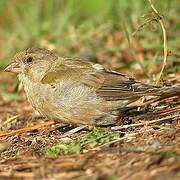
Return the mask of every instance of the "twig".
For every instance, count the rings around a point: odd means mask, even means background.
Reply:
[[[28,127],[27,127],[20,129],[5,133],[0,134],[0,138],[7,137],[15,135],[17,135],[28,132],[38,129],[47,127],[48,126],[54,125],[56,123],[53,121],[50,121],[43,123]]]
[[[68,131],[61,136],[62,137],[67,137],[72,135],[79,131],[80,131],[86,128],[88,126],[86,125],[81,125],[81,126],[74,128],[69,131]]]
[[[147,72],[142,62],[138,60],[138,59],[134,51],[134,48],[132,46],[131,39],[127,28],[125,23],[123,23],[123,26],[125,34],[127,38],[129,49],[132,56],[140,66],[145,76],[149,78],[148,74],[145,72]]]
[[[110,145],[121,141],[128,138],[132,138],[139,134],[140,133],[133,133],[129,134],[126,134],[126,136],[116,139],[101,145],[96,147],[92,149],[89,150],[91,151],[100,150],[98,149],[102,148],[106,146],[109,146]]]
[[[161,110],[157,112],[147,112],[147,113],[136,117],[134,121],[142,120],[142,119],[146,121],[147,120],[153,120],[154,118],[159,119],[164,117],[171,116],[174,114],[178,114],[176,113],[180,112],[180,106],[178,106],[178,107],[166,109],[165,110]]]
[[[168,116],[161,118],[157,120],[153,120],[141,123],[133,124],[126,125],[122,126],[119,126],[111,127],[111,130],[120,130],[129,128],[133,127],[137,127],[141,126],[148,125],[161,122],[161,123],[168,120],[169,121],[174,119],[175,118],[179,118],[180,120],[180,115],[176,116],[178,115],[174,115],[172,116]]]
[[[147,19],[146,21],[139,25],[137,29],[132,33],[132,36],[134,36],[140,31],[148,24],[154,21],[157,22],[157,18],[150,18],[152,19]]]
[[[19,117],[20,117],[20,115],[17,115],[13,116],[5,120],[2,124],[1,126],[0,124],[0,128],[4,127],[3,126],[8,124],[15,120]]]
[[[157,19],[159,22],[161,26],[163,34],[163,43],[164,51],[163,64],[158,78],[156,82],[156,85],[159,85],[161,79],[163,75],[163,72],[166,66],[167,62],[168,51],[167,44],[167,35],[165,27],[164,22],[163,16],[159,13],[155,7],[152,2],[152,0],[148,0],[150,4],[153,11],[158,18]]]

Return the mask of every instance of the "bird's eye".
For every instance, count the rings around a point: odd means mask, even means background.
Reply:
[[[32,63],[33,59],[32,57],[28,57],[26,60],[26,63]]]

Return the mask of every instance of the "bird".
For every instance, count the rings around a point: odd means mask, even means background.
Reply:
[[[27,98],[34,110],[38,112],[44,117],[68,124],[81,124],[98,126],[111,125],[117,123],[121,113],[129,108],[129,109],[139,106],[134,103],[143,97],[151,100],[156,99],[161,99],[167,97],[180,95],[180,86],[173,87],[160,87],[142,83],[133,78],[119,72],[106,68],[102,65],[88,61],[79,58],[61,57],[54,52],[43,48],[31,47],[19,52],[13,57],[12,61],[5,69],[6,72],[12,72],[17,74],[19,80],[24,87]]]

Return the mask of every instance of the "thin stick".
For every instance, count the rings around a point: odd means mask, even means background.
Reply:
[[[98,150],[103,147],[111,145],[111,144],[119,142],[125,139],[132,138],[139,134],[140,133],[133,133],[129,134],[126,134],[125,136],[111,141],[101,145],[89,150],[90,151]]]
[[[139,61],[134,51],[134,47],[133,49],[132,45],[129,33],[125,23],[123,23],[123,25],[124,31],[128,41],[128,45],[130,50],[130,52],[132,56],[136,61],[137,62],[138,62],[140,66],[143,71],[144,75],[148,77],[149,78],[148,74],[145,72],[147,72],[144,66],[141,62],[142,61]]]
[[[150,18],[152,19],[147,19],[146,21],[139,25],[137,29],[132,33],[132,36],[134,36],[140,31],[148,24],[149,24],[154,21],[157,22],[157,18],[152,18],[154,19]]]
[[[1,124],[3,125],[0,125],[0,129],[1,128],[5,125],[9,124],[10,123],[19,117],[20,117],[20,115],[16,115],[14,116],[13,116],[5,120],[6,121]]]
[[[152,0],[148,0],[154,13],[157,15],[158,19],[157,19],[159,22],[161,26],[163,34],[163,41],[164,53],[163,53],[164,55],[163,60],[163,64],[158,78],[156,82],[156,85],[159,85],[161,79],[163,75],[163,72],[166,66],[167,62],[168,51],[167,42],[167,33],[165,28],[163,16],[161,15],[160,14],[155,7],[152,2]]]
[[[37,129],[44,128],[48,126],[54,125],[56,123],[53,121],[50,121],[43,123],[28,127],[20,129],[5,133],[0,134],[0,138],[7,137],[15,135],[19,135],[20,134],[29,132]]]
[[[81,126],[74,128],[69,131],[68,131],[61,136],[62,137],[67,137],[72,135],[79,131],[80,131],[86,128],[88,126],[86,125],[81,125]]]
[[[180,120],[180,115],[176,116],[178,115],[172,115],[174,116],[170,116],[158,119],[159,120],[153,120],[141,123],[133,124],[126,125],[122,126],[119,126],[111,127],[111,130],[118,130],[125,129],[133,127],[137,127],[141,126],[148,125],[161,122],[161,123],[168,120],[169,121],[174,119],[175,118],[179,118]]]

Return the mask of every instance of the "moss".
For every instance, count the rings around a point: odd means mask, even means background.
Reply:
[[[111,141],[119,138],[119,133],[110,131],[111,130],[96,128],[95,128],[90,132],[89,132],[83,136],[73,140],[73,142],[69,143],[59,143],[52,146],[46,148],[45,153],[48,157],[56,157],[60,155],[71,154],[75,154],[82,153],[89,150],[102,145]]]

